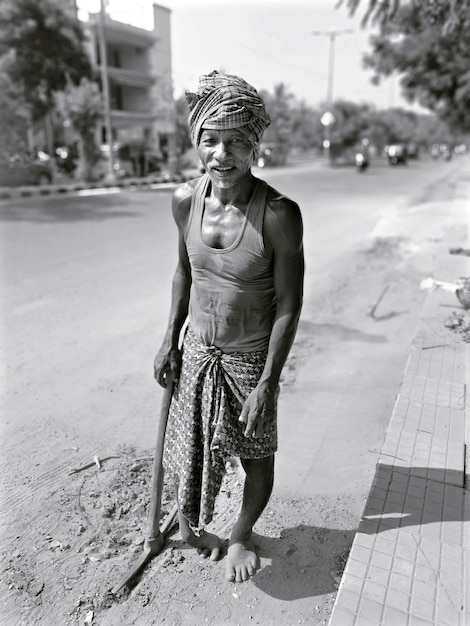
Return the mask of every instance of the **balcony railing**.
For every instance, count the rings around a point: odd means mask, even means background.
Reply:
[[[108,76],[115,84],[125,85],[135,87],[143,87],[141,88],[149,87],[155,83],[155,76],[147,73],[110,66],[108,64],[107,71]],[[96,69],[97,73],[101,73],[101,66],[97,66]]]
[[[117,128],[126,126],[130,124],[150,124],[155,121],[158,117],[155,113],[112,109],[110,113],[113,127]]]
[[[106,15],[105,22],[105,35],[107,43],[118,43],[141,47],[150,47],[154,45],[158,38],[153,31],[149,31],[119,22],[112,20]],[[98,14],[90,14],[90,27],[97,28]]]

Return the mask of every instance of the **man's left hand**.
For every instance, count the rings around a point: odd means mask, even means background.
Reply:
[[[264,384],[260,384],[251,392],[244,404],[239,420],[246,425],[244,433],[245,437],[261,437],[264,433],[268,431],[276,415],[276,405],[277,393]]]

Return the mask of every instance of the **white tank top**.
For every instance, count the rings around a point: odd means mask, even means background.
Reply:
[[[213,248],[204,243],[201,230],[205,199],[208,193],[210,180],[206,173],[197,183],[192,197],[190,213],[185,239],[192,275],[189,310],[189,322],[195,335],[203,344],[215,346],[225,352],[249,352],[267,349],[276,309],[273,273],[273,253],[270,245],[265,245],[262,232],[266,201],[267,183],[256,178],[256,184],[236,239],[229,247],[223,249]]]

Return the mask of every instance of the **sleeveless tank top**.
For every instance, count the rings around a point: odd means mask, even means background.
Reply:
[[[206,173],[197,183],[193,194],[185,240],[192,273],[189,310],[189,321],[192,331],[201,343],[217,347],[224,352],[249,352],[267,349],[274,319],[276,307],[273,273],[273,256],[271,247],[264,242],[262,232],[266,202],[267,184],[258,178],[237,236],[229,247],[221,249],[209,247],[202,239],[202,221],[205,201],[211,181]]]

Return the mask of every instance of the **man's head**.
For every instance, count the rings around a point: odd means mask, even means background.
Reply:
[[[193,145],[197,150],[203,130],[223,131],[237,128],[247,139],[253,148],[253,156],[255,156],[262,136],[270,121],[263,102],[255,88],[239,77],[214,71],[209,74],[200,77],[197,93],[186,92],[186,98],[190,108],[188,123]]]

